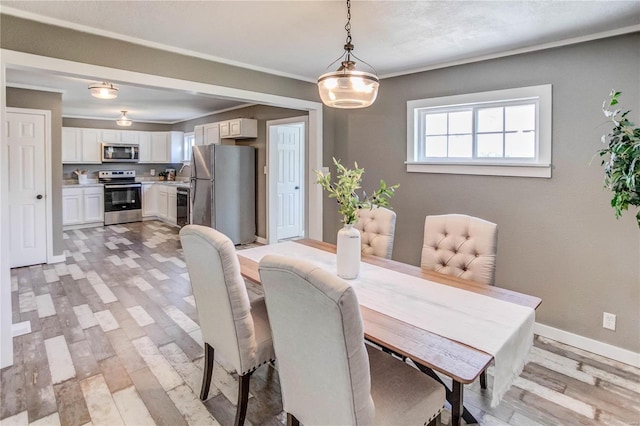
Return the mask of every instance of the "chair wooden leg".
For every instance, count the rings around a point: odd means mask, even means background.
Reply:
[[[201,388],[200,399],[203,401],[207,399],[210,387],[212,377],[214,358],[214,348],[207,343],[205,343],[205,349],[204,347],[205,356],[204,361],[203,380]]]
[[[237,405],[237,409],[235,422],[235,426],[242,426],[245,420],[249,395],[249,388],[251,373],[247,373],[247,374],[239,376],[239,384]]]
[[[482,372],[480,376],[480,385],[481,389],[487,389],[487,375],[486,370]]]
[[[289,413],[287,413],[287,426],[300,426],[300,424],[297,418],[291,414]]]

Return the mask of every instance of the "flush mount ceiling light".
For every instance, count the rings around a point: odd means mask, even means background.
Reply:
[[[121,126],[128,127],[132,125],[132,120],[126,115],[128,111],[122,111],[121,110],[122,114],[116,121],[116,125]]]
[[[345,28],[347,35],[343,53],[337,60],[330,64],[327,68],[331,67],[340,60],[341,64],[337,71],[323,74],[318,79],[318,87],[320,96],[323,103],[330,107],[346,109],[363,108],[372,105],[376,99],[379,85],[379,80],[372,66],[353,54],[354,46],[351,42],[351,15],[350,11],[351,1],[347,0],[347,21]],[[372,73],[355,70],[355,63],[352,58],[356,59],[371,68]]]
[[[99,83],[91,83],[88,87],[92,96],[101,99],[115,99],[118,95],[118,88],[111,83],[105,82]]]

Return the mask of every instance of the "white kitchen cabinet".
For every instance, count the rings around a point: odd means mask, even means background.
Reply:
[[[220,144],[221,134],[220,123],[211,123],[204,125],[203,132],[204,130],[204,145],[215,144]]]
[[[159,184],[157,192],[157,217],[163,220],[168,220],[168,191],[169,187],[165,185]]]
[[[73,163],[101,163],[101,144],[99,130],[93,129],[72,128],[66,127],[62,129],[62,163],[68,164]]]
[[[100,187],[83,188],[83,223],[104,222],[104,201],[103,188]]]
[[[142,132],[136,131],[121,131],[120,134],[120,142],[124,143],[135,144],[139,144],[139,134]]]
[[[176,225],[177,223],[177,187],[160,183],[157,186],[157,217],[171,224]]]
[[[160,185],[152,183],[142,183],[142,216],[147,217],[158,216],[158,189]]]
[[[86,188],[77,187],[63,188],[63,226],[94,224],[99,224],[104,222],[104,199],[102,187],[90,187]]]
[[[178,163],[183,160],[182,155],[184,139],[183,136],[183,132],[173,131],[169,132],[151,132],[150,148],[149,150],[150,154],[147,160],[139,162],[162,163]]]
[[[78,225],[83,223],[82,207],[83,199],[83,192],[82,188],[63,188],[63,225]]]
[[[257,120],[244,118],[236,119],[220,122],[220,139],[230,138],[234,139],[253,138],[257,138]]]
[[[101,130],[101,138],[102,142],[112,143],[116,143],[121,142],[121,131],[117,130]]]
[[[194,145],[203,145],[205,144],[204,139],[204,125],[198,125],[194,127],[194,134],[195,138]]]
[[[99,136],[99,131],[95,129],[81,129],[82,153],[82,163],[102,163],[101,146],[101,142]]]
[[[167,200],[168,204],[167,211],[167,221],[173,225],[177,225],[177,187],[173,186],[168,187],[167,193],[168,195]]]
[[[151,163],[151,132],[139,132],[138,138],[139,150],[139,163]]]

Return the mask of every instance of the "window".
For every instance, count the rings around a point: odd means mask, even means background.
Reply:
[[[191,159],[192,147],[194,145],[195,141],[195,134],[194,132],[190,132],[188,133],[184,133],[183,150],[183,162],[189,163]]]
[[[407,171],[414,172],[471,174],[514,176],[551,177],[551,85],[538,86],[411,101],[407,102]]]

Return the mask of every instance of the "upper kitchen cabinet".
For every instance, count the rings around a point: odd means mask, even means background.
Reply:
[[[229,138],[234,139],[253,138],[257,138],[257,120],[244,118],[236,119],[220,122],[219,134],[221,139]]]
[[[145,135],[144,140],[139,140],[140,163],[178,163],[182,161],[183,139],[183,132],[172,131],[170,132],[153,132],[147,133],[151,136],[147,142]]]
[[[101,163],[101,146],[100,131],[97,129],[86,129],[66,127],[62,129],[62,163]]]
[[[102,130],[100,131],[101,135],[101,140],[102,142],[111,143],[116,143],[121,142],[121,134],[122,132],[118,130]]]
[[[195,145],[220,144],[220,123],[210,123],[203,125],[199,125],[194,127]]]
[[[101,142],[113,143],[117,143],[138,144],[139,142],[140,134],[146,132],[134,131],[108,130],[100,130]]]

